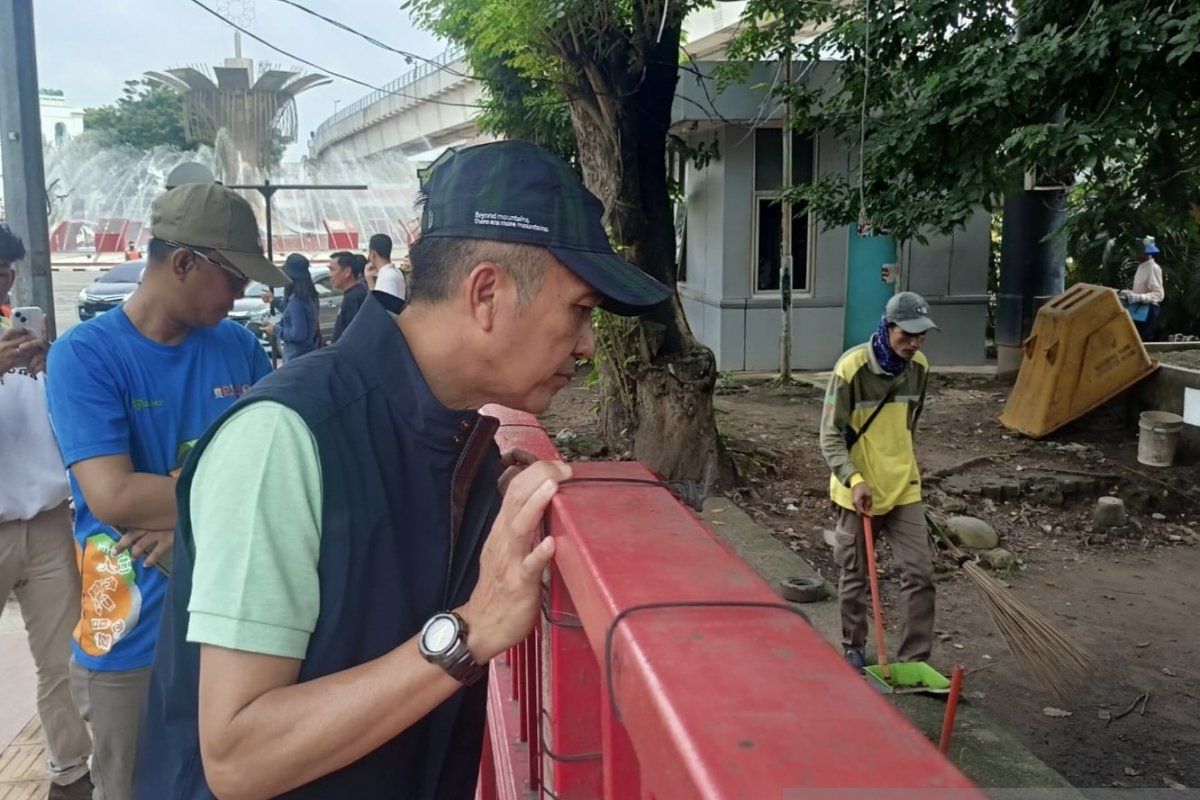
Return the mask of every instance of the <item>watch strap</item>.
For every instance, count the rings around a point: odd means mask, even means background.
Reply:
[[[471,686],[486,674],[486,667],[477,663],[467,648],[464,637],[448,655],[446,663],[442,664],[444,670],[453,678],[466,686]]]

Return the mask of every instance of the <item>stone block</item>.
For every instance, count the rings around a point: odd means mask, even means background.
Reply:
[[[1026,495],[1026,499],[1030,504],[1060,507],[1064,504],[1064,494],[1057,482],[1035,484]]]
[[[989,550],[997,547],[999,542],[999,536],[993,527],[985,521],[975,517],[963,516],[954,516],[947,519],[945,527],[952,539],[962,546],[972,549]]]
[[[1113,528],[1124,526],[1128,520],[1124,501],[1117,497],[1106,496],[1098,499],[1093,514],[1093,525],[1097,531],[1103,531]]]
[[[998,571],[1006,571],[1015,567],[1017,563],[1015,555],[1009,551],[1005,549],[997,547],[986,551],[981,554],[981,563],[986,566]]]

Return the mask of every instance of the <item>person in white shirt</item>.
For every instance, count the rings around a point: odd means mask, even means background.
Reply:
[[[45,368],[48,343],[27,330],[13,325],[8,312],[8,294],[15,277],[14,264],[26,255],[22,241],[5,225],[0,224],[0,411],[0,453],[4,466],[0,471],[0,608],[14,592],[24,621],[38,676],[37,705],[49,753],[46,770],[51,782],[48,800],[81,800],[93,796],[88,764],[92,748],[88,731],[72,700],[69,678],[71,632],[80,619],[81,577],[76,563],[67,475],[50,423],[45,396]]]
[[[368,260],[370,267],[369,271],[375,271],[376,275],[374,290],[384,292],[402,300],[407,300],[407,279],[403,272],[391,261],[392,245],[392,239],[385,234],[373,234],[369,241]]]
[[[1161,304],[1165,298],[1165,291],[1162,270],[1153,257],[1161,251],[1156,246],[1154,237],[1146,237],[1143,242],[1144,246],[1139,265],[1133,279],[1131,289],[1120,291],[1121,298],[1128,303],[1140,303],[1148,306],[1144,320],[1135,320],[1135,325],[1143,341],[1152,341],[1155,335]]]

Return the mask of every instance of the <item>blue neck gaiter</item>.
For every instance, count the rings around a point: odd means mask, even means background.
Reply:
[[[908,362],[893,351],[890,345],[888,325],[885,315],[871,339],[871,346],[876,359],[881,368],[890,375],[895,376],[900,374],[906,367]]]

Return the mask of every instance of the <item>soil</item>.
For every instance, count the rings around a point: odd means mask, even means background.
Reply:
[[[1195,593],[1200,557],[1200,466],[1185,463],[1162,471],[1136,464],[1137,418],[1132,406],[1119,399],[1039,443],[1004,429],[997,421],[1009,388],[988,376],[935,375],[917,436],[917,453],[924,477],[926,502],[934,516],[961,511],[989,521],[1001,535],[1001,546],[1016,554],[1019,566],[1001,577],[1020,596],[1093,654],[1098,668],[1090,680],[1064,699],[1038,688],[1018,669],[967,578],[954,568],[938,575],[938,640],[930,662],[946,674],[956,662],[968,667],[964,696],[989,710],[1036,754],[1078,787],[1199,787],[1200,777],[1200,604]],[[823,391],[805,383],[779,388],[765,381],[746,382],[734,377],[716,399],[718,426],[740,466],[744,486],[729,493],[749,513],[834,583],[838,575],[822,533],[834,523],[827,496],[828,474],[816,441]],[[1030,475],[1098,475],[1099,492],[1125,497],[1132,526],[1123,536],[1100,537],[1090,526],[1096,494],[1067,498],[1061,507],[1032,505],[1020,498],[957,497],[941,490],[949,475],[1019,480]],[[594,438],[596,395],[581,382],[565,390],[542,421],[552,436],[563,429]],[[885,618],[893,617],[899,583],[883,547]]]

